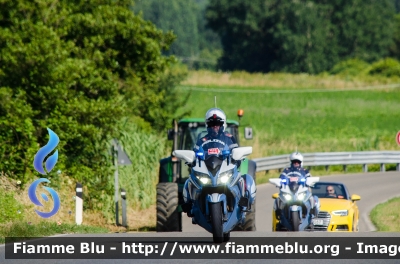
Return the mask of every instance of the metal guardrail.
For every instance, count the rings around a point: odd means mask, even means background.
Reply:
[[[396,164],[396,170],[400,172],[400,151],[364,151],[360,152],[332,152],[310,153],[302,153],[304,158],[303,167],[322,166],[327,166],[326,169],[331,165],[343,165],[346,171],[346,165],[355,165],[362,164],[364,172],[368,172],[368,164],[380,164],[381,168],[381,171],[385,171],[385,164]],[[282,169],[287,167],[291,164],[289,158],[290,154],[276,156],[252,159],[257,163],[257,172],[278,169]]]

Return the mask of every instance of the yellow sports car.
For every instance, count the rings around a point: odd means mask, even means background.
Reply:
[[[318,197],[320,202],[320,209],[317,217],[313,219],[313,227],[314,231],[328,231],[332,232],[339,231],[347,231],[352,232],[359,231],[359,210],[356,201],[361,200],[360,196],[354,194],[350,195],[345,185],[337,182],[317,182],[311,189],[312,193]],[[279,222],[276,218],[274,211],[272,214],[273,225],[272,230],[275,231]],[[275,199],[279,195],[276,193],[271,197]]]
[[[356,201],[361,200],[360,196],[354,194],[350,196],[350,194],[344,184],[335,182],[317,182],[312,188],[312,193],[318,197],[321,205],[319,213],[317,217],[313,219],[314,230],[329,231],[359,231],[359,210]]]

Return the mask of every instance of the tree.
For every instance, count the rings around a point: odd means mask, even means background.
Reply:
[[[345,60],[351,58],[358,58],[368,62],[372,62],[389,55],[389,48],[392,44],[392,40],[394,32],[394,21],[395,9],[392,0],[386,0],[378,1],[372,0],[341,0],[327,2],[332,5],[334,9],[331,18],[332,23],[336,26],[337,38],[339,45],[338,55],[341,60]]]
[[[390,48],[390,56],[400,60],[400,14],[396,14],[395,18],[394,19],[394,32],[393,43],[391,47]]]
[[[194,1],[180,0],[158,1],[160,0],[137,0],[132,9],[137,13],[142,11],[144,19],[145,19],[150,21],[165,32],[172,31],[177,37],[176,41],[171,46],[167,54],[173,54],[179,57],[190,57],[197,56],[199,52],[199,41],[197,19],[197,14],[199,11]]]
[[[217,0],[211,2],[207,10],[208,24],[221,36],[224,52],[219,65],[226,70],[241,70],[266,72],[271,71],[280,71],[318,73],[329,69],[340,60],[351,58],[359,58],[367,61],[371,61],[387,55],[393,33],[392,20],[394,10],[392,1],[388,0],[379,1],[343,0],[337,1],[315,0],[294,0],[288,1],[268,0],[245,1],[241,0]]]
[[[217,1],[211,1],[207,8],[206,15],[208,22],[208,26],[220,35],[223,48],[223,55],[219,61],[219,67],[225,70],[243,69],[251,72],[256,71],[268,70],[269,62],[273,54],[268,49],[268,33],[262,30],[263,20],[267,12],[267,7],[264,0],[245,1],[239,0],[219,0]]]
[[[184,99],[179,99],[177,92],[173,88],[183,75],[181,70],[176,71],[175,58],[163,56],[162,52],[168,49],[176,37],[170,33],[164,33],[153,24],[132,13],[130,9],[131,1],[84,0],[66,1],[41,0],[31,1],[0,1],[0,141],[6,144],[0,144],[0,155],[5,162],[0,163],[0,171],[14,173],[14,177],[21,177],[30,171],[33,156],[39,148],[47,143],[48,137],[46,127],[50,128],[57,133],[61,140],[58,148],[60,156],[58,166],[65,166],[68,173],[89,187],[99,190],[110,191],[109,164],[105,155],[107,142],[113,137],[118,137],[118,123],[124,117],[136,116],[155,129],[162,130],[167,126]]]

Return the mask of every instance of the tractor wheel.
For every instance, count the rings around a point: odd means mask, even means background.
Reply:
[[[156,232],[172,232],[176,231],[181,232],[182,230],[182,213],[178,209],[178,205],[179,201],[178,196],[178,185],[175,183],[166,182],[168,183],[159,183],[157,186],[157,219]]]

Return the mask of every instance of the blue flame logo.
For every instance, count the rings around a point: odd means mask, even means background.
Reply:
[[[59,142],[59,137],[51,129],[47,128],[49,135],[49,139],[48,143],[37,152],[34,158],[34,162],[33,163],[35,170],[44,175],[50,172],[54,167],[57,162],[58,158],[58,150],[56,150],[54,154],[47,158],[46,163],[45,162],[47,173],[45,171],[43,167],[43,163],[45,158],[51,151],[55,149]],[[43,218],[48,218],[56,214],[60,207],[60,200],[57,192],[52,189],[48,187],[44,187],[50,194],[54,202],[54,208],[49,212],[42,212],[35,210],[37,214]],[[42,203],[38,199],[36,196],[36,190],[39,184],[43,182],[50,183],[49,179],[41,178],[32,183],[28,191],[28,195],[30,199],[35,205],[43,207]],[[47,202],[49,200],[46,194],[41,193],[41,197]]]
[[[54,206],[52,210],[49,212],[41,212],[37,210],[35,210],[36,213],[43,218],[48,218],[56,214],[58,211],[60,207],[60,200],[58,195],[57,192],[52,189],[48,187],[44,187],[50,194],[54,202]],[[33,203],[38,206],[43,206],[36,196],[36,190],[38,186],[41,182],[46,182],[50,183],[49,179],[41,178],[32,183],[30,187],[29,186],[28,195],[29,197],[32,202]],[[42,198],[47,202],[49,200],[46,194],[42,193],[41,194]]]
[[[47,128],[50,137],[48,143],[37,152],[34,158],[34,164],[33,162],[34,167],[37,171],[43,175],[47,175],[46,174],[43,167],[43,162],[46,156],[57,146],[59,142],[59,138],[58,137],[51,129]],[[49,173],[52,170],[57,162],[58,158],[58,150],[56,150],[54,154],[49,157],[46,161],[46,169]]]

